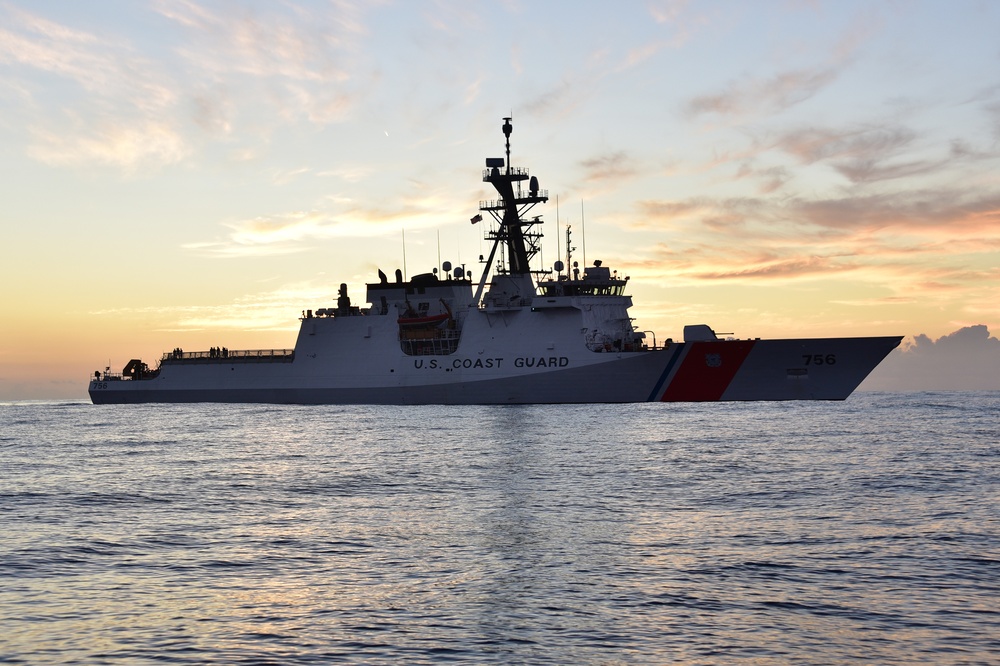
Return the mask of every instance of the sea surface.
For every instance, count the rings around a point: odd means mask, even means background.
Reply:
[[[338,407],[206,405],[96,406],[81,402],[0,403],[0,662],[18,664],[431,664],[1000,664],[1000,392],[984,393],[859,393],[842,403],[794,403],[461,407]]]

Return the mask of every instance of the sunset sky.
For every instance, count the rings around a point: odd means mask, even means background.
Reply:
[[[905,335],[911,353],[947,345],[966,354],[985,380],[970,387],[1000,388],[1000,139],[1000,2],[989,0],[851,2],[842,0],[569,2],[479,1],[250,2],[193,0],[0,1],[0,277],[5,285],[0,318],[0,400],[85,397],[88,374],[141,357],[152,364],[169,348],[292,348],[302,310],[331,306],[343,281],[357,304],[379,267],[389,274],[405,260],[408,275],[432,270],[439,257],[480,272],[484,225],[469,225],[480,200],[495,196],[480,176],[484,158],[503,155],[502,116],[513,116],[512,161],[537,176],[552,199],[541,211],[548,239],[538,269],[556,261],[556,232],[571,224],[579,261],[597,259],[629,276],[638,327],[678,339],[685,323],[705,323],[738,337]]]

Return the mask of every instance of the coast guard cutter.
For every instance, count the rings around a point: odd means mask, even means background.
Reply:
[[[540,247],[539,219],[526,214],[549,197],[527,169],[510,165],[511,118],[505,118],[506,158],[488,158],[482,179],[496,189],[498,199],[480,202],[480,212],[494,218],[486,237],[493,245],[481,277],[475,283],[463,267],[442,266],[442,271],[405,278],[397,269],[393,281],[379,270],[379,281],[367,284],[366,307],[353,306],[345,285],[341,285],[336,306],[304,312],[294,349],[185,351],[179,348],[165,353],[153,368],[139,359],[130,360],[121,373],[95,371],[88,388],[94,404],[163,402],[441,404],[566,403],[611,403],[663,401],[844,400],[901,340],[900,336],[802,339],[720,339],[708,325],[685,325],[683,342],[660,341],[636,329],[629,313],[632,298],[625,293],[628,280],[597,261],[587,268],[555,262],[552,273],[532,271],[528,264]]]

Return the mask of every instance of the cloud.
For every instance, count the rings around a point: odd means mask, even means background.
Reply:
[[[917,137],[916,132],[904,126],[889,124],[877,124],[841,129],[801,128],[782,134],[770,147],[784,152],[803,164],[829,162],[833,169],[854,183],[868,183],[909,177],[936,172],[942,168],[955,166],[956,160],[976,160],[992,157],[986,153],[978,153],[962,141],[952,140],[948,153],[936,159],[916,158],[897,161],[904,151],[913,147]]]
[[[307,241],[333,237],[343,232],[344,226],[327,212],[313,211],[297,211],[275,216],[262,216],[224,224],[231,230],[227,239],[183,244],[184,248],[204,255],[224,257],[267,256],[301,252],[307,249]]]
[[[669,41],[669,46],[673,48],[679,48],[691,40],[699,30],[711,24],[712,20],[708,14],[698,14],[687,11],[690,7],[695,10],[701,9],[701,5],[697,4],[693,5],[687,0],[654,0],[647,5],[650,15],[656,23],[665,25],[673,31]]]
[[[745,268],[731,268],[726,270],[708,271],[692,274],[695,278],[704,280],[761,279],[784,279],[809,277],[834,272],[841,274],[853,267],[849,263],[838,261],[830,257],[810,256],[812,257],[764,261]]]
[[[1000,390],[1000,340],[991,335],[986,324],[969,325],[933,341],[923,333],[905,341],[901,348],[893,351],[861,386],[863,390],[908,391],[959,390]]]
[[[338,122],[349,116],[357,101],[357,92],[350,89],[351,84],[370,81],[370,77],[359,77],[360,40],[367,34],[362,19],[362,4],[338,1],[330,6],[310,6],[266,5],[258,9],[242,8],[235,12],[219,12],[190,0],[157,0],[153,6],[157,13],[187,30],[190,40],[175,49],[189,65],[190,76],[200,87],[199,104],[208,110],[209,126],[227,127],[235,124],[238,108],[246,105],[231,100],[253,95],[257,112],[262,106],[286,123],[304,117],[317,125]]]
[[[688,0],[660,0],[648,3],[648,10],[656,22],[661,23],[667,23],[677,21],[689,3]]]
[[[183,244],[183,248],[201,255],[219,257],[269,256],[297,253],[311,249],[318,240],[349,237],[366,237],[398,233],[401,228],[411,229],[432,228],[440,225],[442,218],[463,219],[466,207],[430,193],[405,198],[396,208],[356,207],[335,211],[327,210],[297,211],[224,223],[230,231],[224,239]],[[351,200],[340,200],[348,205]],[[418,189],[424,186],[416,183]]]
[[[624,61],[618,66],[617,71],[621,72],[639,65],[652,57],[666,46],[665,42],[661,41],[653,41],[642,46],[631,49],[627,53]]]
[[[77,167],[97,163],[121,167],[133,172],[142,164],[168,164],[180,161],[188,154],[189,148],[181,135],[170,125],[149,120],[126,126],[103,122],[98,126],[60,134],[41,129],[31,130],[35,141],[28,149],[28,156],[49,165]],[[82,125],[84,121],[78,120],[76,124]]]
[[[1000,196],[990,191],[947,189],[814,199],[799,197],[694,197],[684,200],[640,200],[630,228],[636,231],[653,230],[670,235],[670,243],[644,247],[629,263],[629,270],[655,280],[669,280],[672,284],[739,283],[743,284],[824,278],[849,279],[888,289],[894,298],[920,294],[927,304],[936,300],[944,307],[960,291],[967,297],[994,301],[1000,277],[993,255],[1000,249]]]
[[[682,108],[686,116],[693,118],[708,116],[735,119],[780,113],[812,98],[837,81],[863,44],[875,35],[883,23],[879,17],[870,12],[858,14],[836,42],[832,44],[827,56],[818,65],[780,71],[768,77],[746,75],[743,79],[732,81],[723,91],[698,96],[689,100]]]
[[[164,44],[182,57],[151,59],[142,54],[146,44],[135,44],[115,34],[83,30],[10,5],[0,5],[0,66],[4,66],[4,88],[19,96],[16,122],[26,127],[27,152],[32,158],[54,166],[114,165],[131,172],[141,167],[174,163],[190,155],[198,143],[187,136],[192,125],[213,136],[227,137],[251,127],[256,135],[267,135],[273,125],[305,119],[320,126],[344,120],[375,77],[362,73],[360,40],[367,34],[361,20],[366,4],[335,2],[328,6],[267,5],[257,9],[236,5],[225,11],[191,0],[155,0],[152,11],[181,30],[184,40]],[[163,39],[176,39],[177,31],[163,31]]]
[[[355,183],[363,181],[371,175],[375,170],[372,166],[353,166],[349,167],[344,167],[318,172],[316,176],[325,177],[338,177],[350,183]]]
[[[944,161],[934,161],[920,160],[888,165],[879,165],[872,160],[860,160],[845,164],[836,165],[835,169],[851,181],[855,183],[869,183],[879,181],[911,177],[936,171],[943,165]]]
[[[668,223],[680,220],[686,220],[697,219],[715,208],[714,202],[707,198],[694,198],[680,201],[645,200],[638,202],[642,217],[642,223],[636,226],[659,226],[663,223]]]
[[[182,332],[203,330],[272,331],[295,329],[297,314],[305,304],[331,300],[331,285],[327,283],[315,284],[309,280],[279,286],[274,289],[244,295],[224,304],[195,306],[161,306],[141,308],[119,308],[89,312],[91,316],[125,318],[131,316],[146,321],[152,330]]]
[[[579,162],[585,170],[584,180],[591,182],[610,181],[619,181],[634,176],[639,170],[625,151],[619,151],[593,157]]]
[[[112,89],[129,88],[133,90],[134,103],[139,104],[147,100],[156,107],[173,98],[169,89],[157,85],[154,79],[145,77],[149,63],[139,58],[129,46],[115,39],[70,28],[26,11],[8,6],[3,8],[8,15],[5,23],[9,29],[0,29],[0,61],[46,72],[71,80],[86,90],[103,94]]]
[[[17,8],[2,6],[0,14],[5,14],[4,29],[0,29],[0,63],[6,63],[15,89],[21,91],[24,102],[20,111],[27,130],[29,156],[50,165],[78,166],[93,162],[118,166],[133,171],[139,164],[176,162],[190,151],[170,115],[179,98],[167,79],[153,63],[137,54],[130,45],[114,37],[77,30]],[[60,96],[65,100],[58,111],[47,111],[43,99]],[[38,78],[38,71],[52,76]]]
[[[173,321],[170,325],[176,330],[222,330],[255,331],[290,330],[296,327],[296,315],[305,304],[331,301],[331,284],[316,285],[307,281],[280,286],[273,290],[246,295],[236,299],[232,304],[199,307],[173,313]],[[164,314],[171,315],[169,310]]]
[[[985,109],[989,117],[994,141],[1000,141],[1000,102],[986,105]]]
[[[782,188],[791,178],[791,174],[787,168],[782,166],[778,166],[762,168],[756,168],[752,160],[743,163],[740,167],[736,174],[736,179],[749,178],[760,181],[757,189],[758,193],[763,195],[770,194]]]
[[[792,130],[781,136],[774,142],[773,146],[795,157],[802,163],[806,164],[835,158],[859,160],[878,160],[895,154],[912,143],[916,137],[916,133],[909,129],[901,126],[868,126],[842,129],[802,128]]]
[[[787,216],[806,224],[833,230],[860,229],[878,230],[893,227],[908,234],[941,235],[953,236],[959,233],[995,237],[1000,230],[1000,194],[976,190],[968,191],[948,189],[938,189],[810,200],[797,199],[787,203]]]
[[[839,71],[831,66],[812,69],[793,70],[780,73],[768,79],[749,78],[745,81],[731,84],[724,92],[696,97],[685,105],[685,114],[691,117],[713,114],[722,116],[739,117],[751,115],[777,113],[809,99],[837,78]]]
[[[787,236],[789,231],[814,241],[817,233],[822,233],[825,239],[853,237],[866,233],[897,231],[910,237],[924,237],[939,242],[975,238],[985,241],[1000,238],[1000,194],[987,190],[943,189],[851,195],[824,198],[788,197],[736,197],[718,198],[703,196],[680,200],[644,200],[637,202],[638,216],[632,228],[662,228],[666,225],[682,224],[730,229],[733,220],[762,232],[762,237]],[[726,225],[719,225],[720,220],[728,221]]]
[[[192,116],[195,123],[207,133],[217,135],[229,135],[233,129],[231,119],[235,114],[234,104],[228,95],[204,91],[192,95],[191,103],[193,107]]]
[[[309,173],[310,169],[307,167],[300,167],[293,169],[275,170],[272,176],[272,183],[277,186],[287,185],[297,179],[298,177]]]
[[[580,74],[573,78],[570,73],[564,75],[561,80],[530,97],[526,99],[522,107],[527,114],[541,118],[560,119],[569,117],[573,111],[582,106],[588,96],[594,94],[597,85],[588,85],[584,83],[587,79],[587,74]]]
[[[300,11],[290,16],[272,13],[260,17],[249,11],[221,14],[214,13],[205,7],[187,0],[160,0],[154,4],[155,11],[187,28],[200,37],[197,53],[188,47],[178,49],[182,54],[216,74],[244,73],[263,78],[273,77],[304,81],[335,81],[349,78],[348,70],[334,55],[344,38],[343,27],[353,24],[348,20],[336,21],[341,29],[325,35],[307,22],[315,18],[329,26],[329,15],[323,16]],[[347,17],[351,13],[346,10],[342,16]]]

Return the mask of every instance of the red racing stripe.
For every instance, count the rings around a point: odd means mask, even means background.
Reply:
[[[685,359],[670,382],[660,401],[719,401],[754,345],[754,340],[740,340],[738,341],[717,341],[686,343],[692,345]]]

